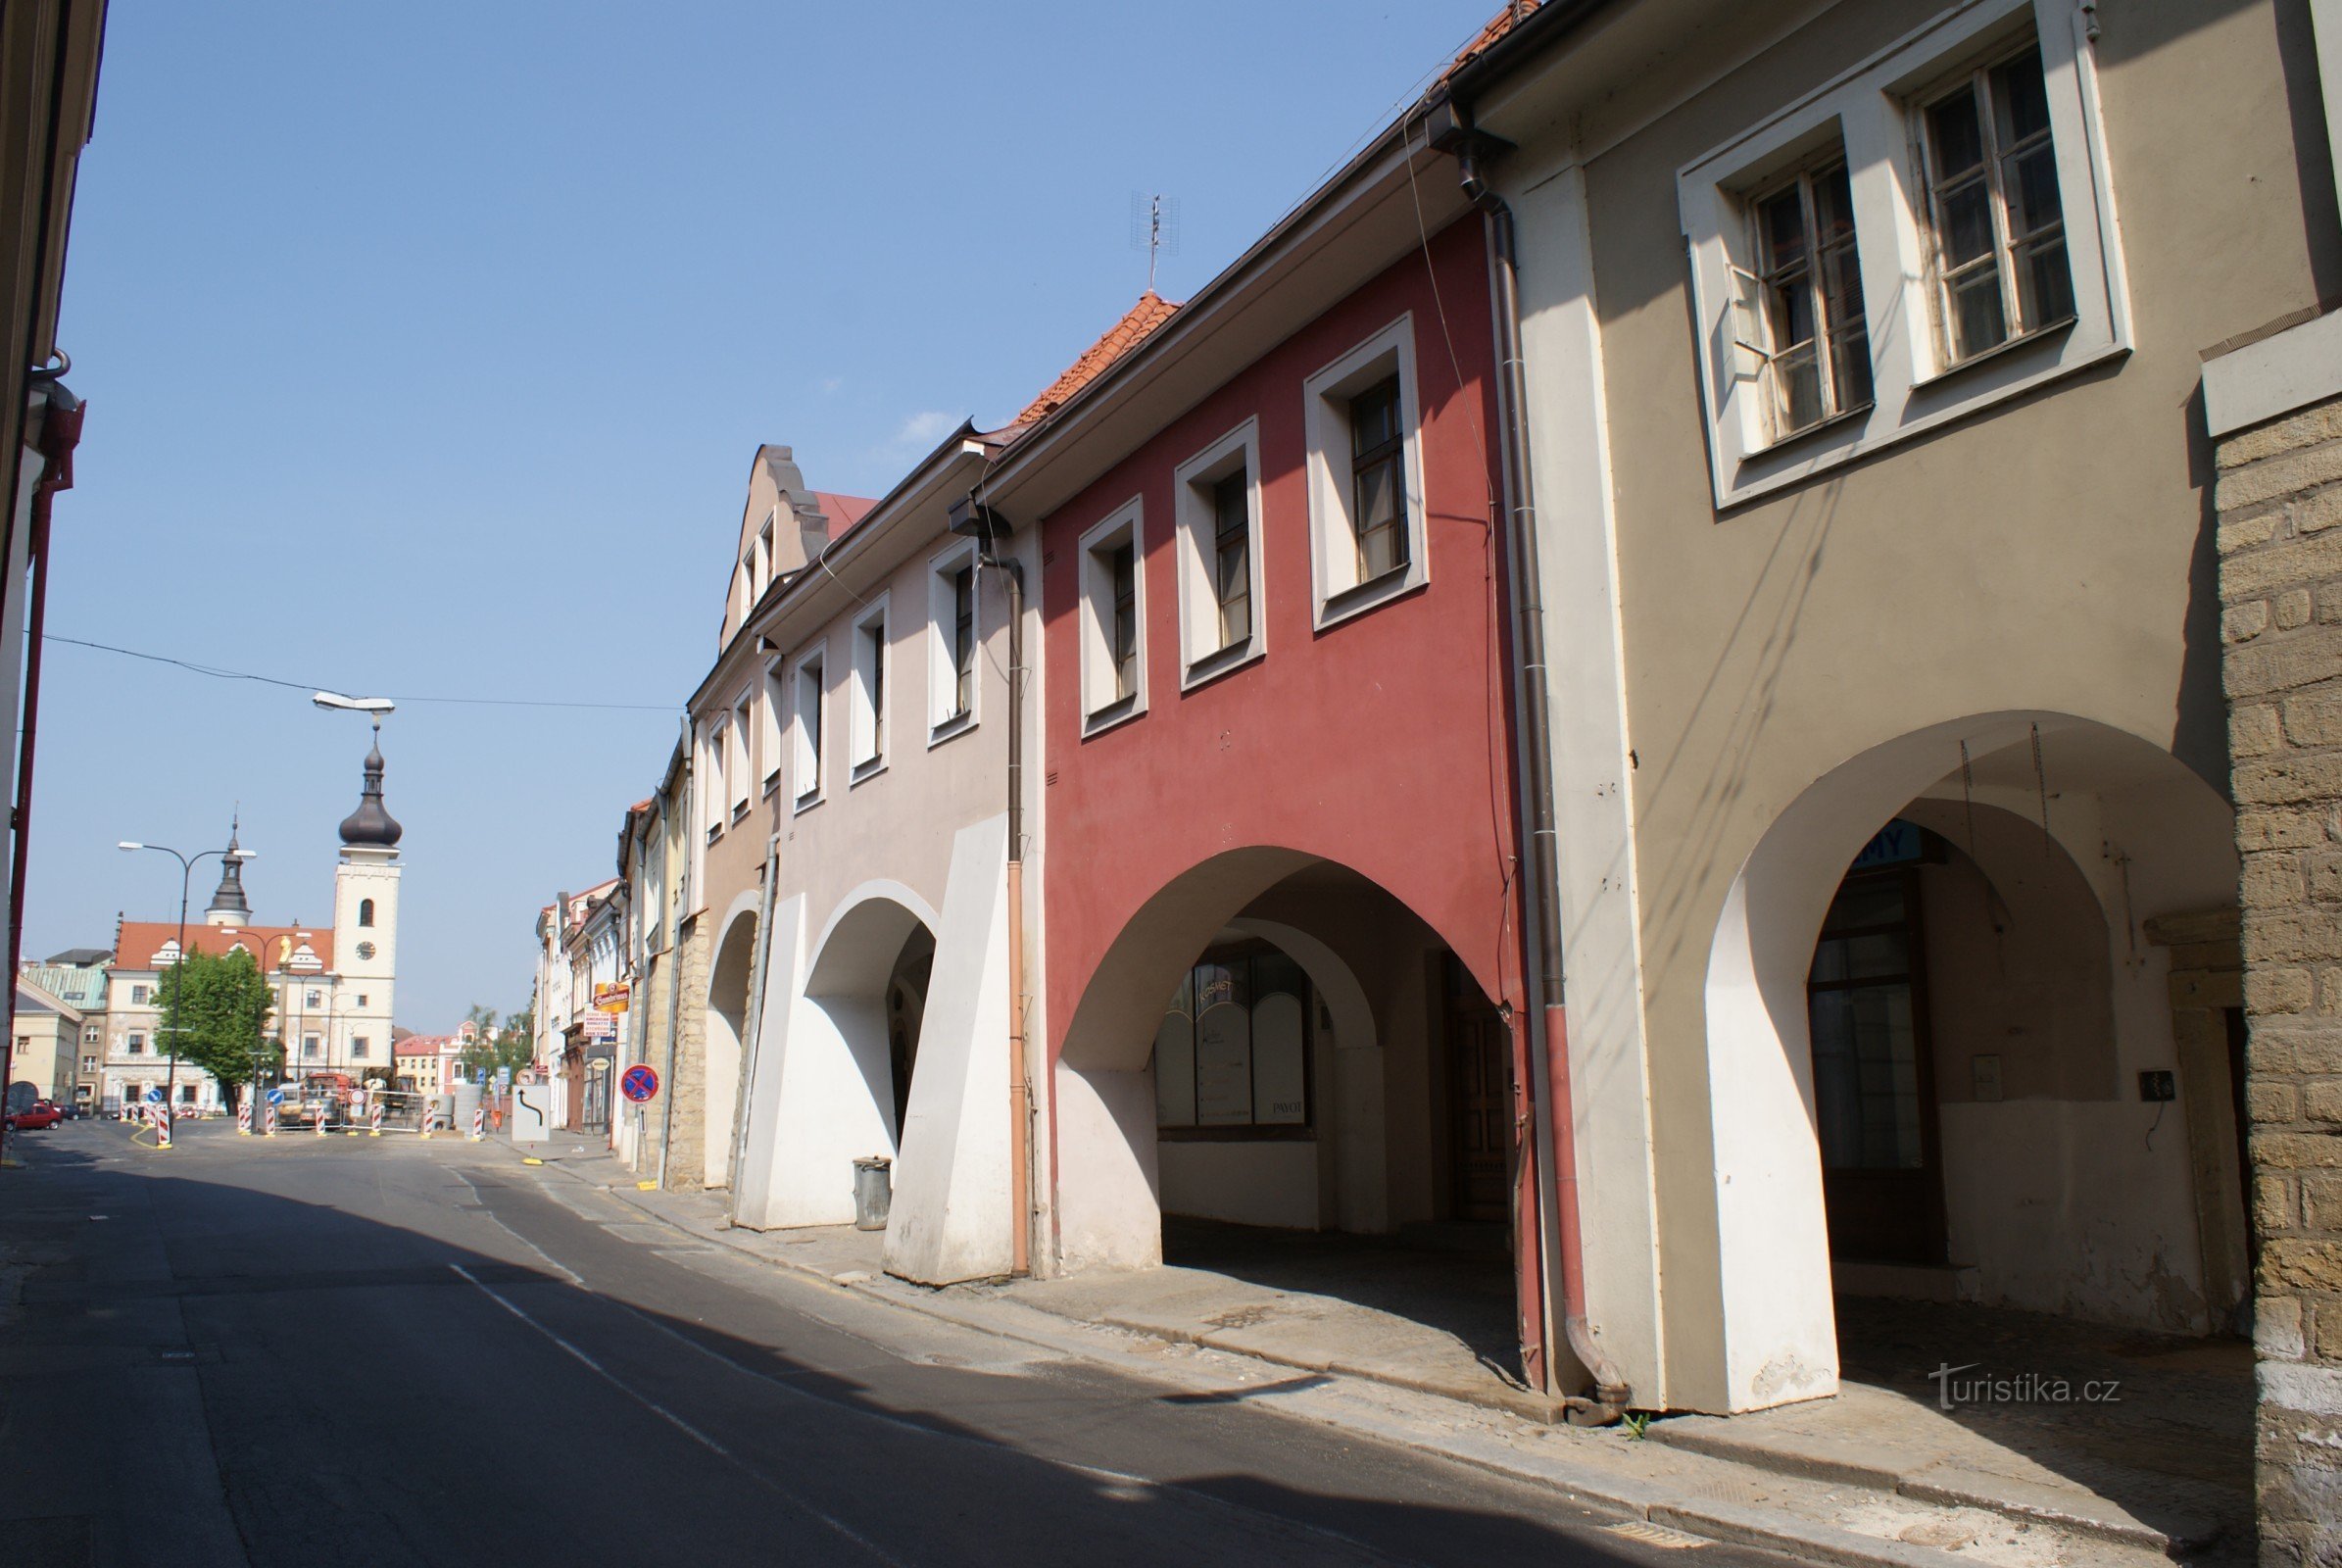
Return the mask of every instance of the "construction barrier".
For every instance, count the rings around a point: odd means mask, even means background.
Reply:
[[[420,1137],[425,1140],[430,1137],[436,1125],[437,1111],[435,1103],[427,1102],[421,1112]]]
[[[315,1124],[317,1136],[322,1138],[328,1135],[326,1104],[320,1102],[317,1106],[315,1112]]]
[[[279,1112],[277,1105],[272,1102],[267,1105],[265,1113],[265,1130],[263,1136],[273,1137],[278,1134]]]
[[[385,1111],[384,1103],[381,1097],[377,1096],[371,1100],[368,1112],[369,1122],[368,1137],[381,1137]]]
[[[482,1141],[484,1134],[485,1111],[482,1107],[475,1105],[472,1115],[469,1139],[474,1142]]]
[[[237,1105],[237,1136],[252,1136],[252,1112],[249,1095]]]
[[[158,1104],[153,1108],[152,1118],[155,1131],[157,1150],[167,1150],[171,1148],[171,1117],[168,1106]]]

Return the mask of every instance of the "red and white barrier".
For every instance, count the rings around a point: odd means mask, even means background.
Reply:
[[[436,1125],[437,1117],[437,1108],[435,1102],[426,1102],[420,1122],[420,1137],[426,1140],[430,1137]]]
[[[265,1113],[265,1130],[263,1136],[275,1137],[278,1131],[279,1113],[277,1105],[272,1102],[267,1105]]]
[[[384,1104],[381,1097],[377,1094],[370,1102],[368,1113],[369,1124],[368,1137],[380,1137],[384,1120]]]
[[[166,1150],[171,1148],[171,1116],[168,1106],[159,1104],[154,1107],[153,1118],[157,1148]]]
[[[315,1114],[315,1128],[317,1136],[322,1138],[328,1135],[327,1120],[327,1109],[329,1102],[321,1101],[317,1103]]]
[[[485,1113],[484,1107],[476,1105],[471,1119],[470,1141],[476,1142],[482,1141],[484,1137]]]
[[[239,1136],[250,1136],[252,1132],[252,1114],[250,1097],[248,1096],[239,1102],[237,1109],[237,1132]]]

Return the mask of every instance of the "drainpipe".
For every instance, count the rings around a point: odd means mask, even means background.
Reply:
[[[1515,670],[1524,756],[1519,777],[1520,816],[1528,838],[1527,890],[1536,941],[1537,1003],[1528,1020],[1533,1070],[1544,1089],[1555,1201],[1555,1255],[1562,1282],[1563,1329],[1571,1349],[1593,1379],[1594,1393],[1568,1399],[1573,1421],[1614,1422],[1629,1406],[1632,1393],[1595,1339],[1587,1317],[1581,1204],[1574,1147],[1573,1091],[1569,1055],[1545,647],[1537,534],[1530,482],[1525,372],[1521,339],[1514,218],[1509,205],[1485,182],[1481,162],[1488,147],[1451,101],[1435,109],[1432,141],[1456,154],[1464,193],[1483,214],[1493,283],[1492,313],[1498,362],[1497,396],[1506,543],[1513,582]]]
[[[1000,555],[999,542],[1010,531],[1008,522],[972,493],[949,511],[951,530],[977,538],[979,564],[1000,572],[1008,602],[1007,834],[1006,881],[1008,963],[1010,987],[1009,1058],[1011,1134],[1012,1275],[1020,1277],[1030,1274],[1033,1191],[1031,1147],[1033,1102],[1027,1057],[1027,1003],[1023,876],[1024,837],[1024,717],[1027,678],[1024,626],[1025,583],[1021,561]]]
[[[690,906],[693,827],[690,810],[693,789],[693,759],[691,719],[687,712],[682,719],[681,768],[674,787],[682,793],[681,836],[674,829],[674,814],[669,808],[669,792],[662,792],[659,803],[665,855],[680,858],[676,895],[666,912],[668,984],[667,1038],[664,1076],[665,1093],[658,1176],[659,1190],[666,1191],[676,1089],[675,1082],[682,976],[679,930],[684,910]],[[666,866],[661,864],[661,881],[665,882]]]

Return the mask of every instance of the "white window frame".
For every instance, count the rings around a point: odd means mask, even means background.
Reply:
[[[727,770],[731,751],[728,715],[713,720],[706,726],[702,777],[703,801],[707,815],[704,842],[712,844],[721,836],[727,823],[728,775]]]
[[[1678,171],[1679,207],[1690,256],[1701,403],[1709,429],[1713,491],[1720,510],[1771,493],[2130,351],[2131,324],[2087,22],[2073,0],[1971,0],[1916,30],[1795,103]],[[2030,334],[1953,366],[1946,363],[1938,339],[1930,228],[1920,148],[1922,99],[1959,69],[2021,39],[2029,26],[2039,41],[2076,314],[2073,323]],[[1871,406],[1773,441],[1753,360],[1740,348],[1735,269],[1750,270],[1752,239],[1742,198],[1828,140],[1833,124],[1847,158],[1875,392]]]
[[[1406,313],[1303,380],[1306,463],[1311,528],[1314,625],[1322,629],[1423,586],[1428,580],[1429,560],[1421,435],[1412,317]],[[1353,396],[1394,375],[1398,382],[1403,469],[1402,504],[1409,558],[1406,568],[1360,583],[1352,516],[1352,427],[1348,409]]]
[[[1080,670],[1083,735],[1096,734],[1143,714],[1147,709],[1147,657],[1146,570],[1143,498],[1133,497],[1080,535],[1078,550]],[[1133,605],[1136,626],[1133,692],[1126,697],[1115,693],[1111,634],[1113,585],[1107,564],[1100,558],[1126,544],[1132,549],[1134,566]]]
[[[801,811],[820,803],[823,797],[824,758],[828,710],[831,705],[827,679],[826,644],[817,644],[790,664],[791,722],[789,729],[792,758],[791,784],[796,810]],[[806,711],[808,691],[812,698],[810,714]]]
[[[780,660],[765,662],[757,689],[758,736],[762,761],[761,795],[770,796],[780,785],[784,757],[783,737],[785,702]]]
[[[885,769],[889,737],[886,704],[896,695],[890,667],[893,662],[889,594],[882,592],[874,597],[851,625],[851,678],[848,683],[850,786]],[[878,635],[874,644],[870,636],[874,627]]]
[[[753,688],[743,691],[731,706],[729,715],[730,746],[726,763],[728,821],[737,822],[745,816],[754,796],[755,773],[753,753],[754,692]]]
[[[955,625],[955,605],[952,578],[964,566],[975,567],[977,552],[975,540],[962,540],[929,558],[929,745],[934,746],[976,727],[980,715],[985,633],[982,612],[981,569],[972,580],[972,632],[977,675],[969,683],[969,703],[965,713],[953,713],[958,674],[952,642]]]
[[[1179,585],[1182,691],[1260,660],[1266,653],[1266,603],[1263,585],[1263,540],[1258,419],[1248,418],[1174,468],[1174,557]],[[1218,599],[1213,587],[1209,553],[1216,520],[1212,513],[1211,486],[1232,472],[1240,460],[1246,476],[1248,588],[1251,606],[1249,635],[1244,642],[1221,645],[1218,639]]]

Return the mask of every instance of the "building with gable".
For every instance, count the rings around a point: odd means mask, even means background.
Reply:
[[[111,949],[70,949],[43,961],[21,964],[18,977],[79,1014],[70,1052],[61,1052],[61,1057],[70,1061],[70,1072],[60,1072],[55,1099],[88,1109],[96,1105],[104,1043],[104,1010],[106,1004],[106,971],[112,960]],[[29,1076],[20,1068],[11,1071],[12,1082]],[[19,994],[19,1008],[27,1004],[24,995]]]

